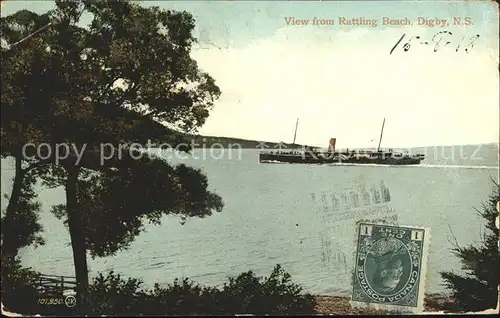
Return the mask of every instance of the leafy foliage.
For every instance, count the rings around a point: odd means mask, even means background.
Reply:
[[[470,245],[465,247],[456,246],[453,250],[455,255],[461,259],[462,265],[462,269],[466,275],[461,275],[451,272],[442,272],[441,275],[444,280],[446,287],[452,290],[453,294],[453,302],[452,307],[447,309],[464,312],[469,311],[480,311],[497,307],[498,299],[498,288],[500,280],[499,234],[495,224],[495,220],[499,213],[496,209],[496,205],[500,200],[499,184],[496,184],[496,188],[494,192],[490,197],[488,202],[483,204],[482,211],[478,211],[479,215],[486,220],[486,230],[483,237],[482,244],[479,246]]]
[[[4,248],[6,244],[10,244],[7,249],[17,251],[24,247],[32,245],[36,246],[46,244],[40,232],[43,232],[43,228],[39,221],[39,214],[41,205],[37,200],[37,195],[34,190],[33,187],[36,181],[34,173],[26,173],[28,174],[24,177],[16,213],[10,219],[2,215],[1,224],[2,248]],[[8,236],[11,240],[5,240]]]
[[[307,314],[313,312],[314,305],[312,296],[308,294],[301,296],[302,288],[291,282],[291,275],[284,271],[280,265],[277,265],[268,278],[256,277],[252,271],[247,272],[240,275],[236,278],[230,278],[228,284],[225,284],[222,292],[224,307],[226,312],[237,313],[243,311],[243,313],[270,314]]]
[[[126,280],[112,272],[105,276],[101,274],[95,278],[91,287],[92,310],[94,314],[103,315],[136,315],[140,314],[151,315],[200,315],[213,314],[233,315],[238,313],[263,314],[313,314],[314,298],[308,294],[303,295],[301,287],[293,283],[289,275],[278,264],[268,278],[257,277],[252,271],[244,272],[235,278],[230,278],[221,289],[210,287],[202,287],[187,279],[181,280],[177,279],[165,288],[161,288],[157,283],[152,290],[141,290],[141,280],[130,278]]]
[[[10,310],[17,312],[30,313],[37,313],[37,291],[34,285],[39,276],[39,273],[31,269],[22,266],[18,257],[13,260],[5,260],[1,262],[1,280],[2,303]]]
[[[244,272],[237,277],[232,277],[220,288],[201,286],[187,279],[175,279],[173,283],[163,288],[156,284],[153,289],[147,290],[142,288],[143,284],[141,280],[133,278],[125,279],[120,275],[110,271],[106,276],[101,273],[93,279],[89,289],[90,301],[88,314],[95,315],[217,315],[252,314],[274,314],[278,315],[305,314],[310,314],[314,313],[315,301],[312,295],[302,293],[302,288],[291,281],[291,276],[277,264],[269,277],[257,277],[253,271]],[[69,310],[63,306],[57,307],[37,306],[38,297],[35,289],[31,286],[39,275],[30,269],[22,268],[17,260],[16,265],[8,268],[10,282],[15,282],[16,290],[11,289],[7,290],[2,289],[3,294],[9,297],[2,302],[11,310],[21,313],[45,313],[49,315],[74,314],[76,307]],[[22,301],[18,298],[14,295],[23,295]]]
[[[1,236],[2,242],[1,246],[2,252],[2,261],[8,263],[15,262],[15,258],[21,248],[33,245],[35,248],[46,243],[42,236],[43,228],[39,221],[39,214],[42,206],[38,200],[38,196],[34,189],[37,174],[43,173],[43,169],[35,169],[24,170],[16,172],[12,194],[15,198],[10,198],[8,206],[2,213],[1,222]],[[17,186],[19,191],[14,190]],[[5,193],[5,198],[9,198]]]
[[[140,299],[145,296],[144,292],[140,289],[142,281],[133,278],[129,278],[126,280],[121,278],[121,275],[111,272],[106,276],[102,275],[101,273],[95,278],[90,286],[90,306],[89,310],[94,313],[109,314],[119,313],[124,314],[132,314]]]
[[[39,39],[35,39],[26,44],[26,49],[14,54],[2,45],[1,107],[1,157],[13,156],[16,162],[14,181],[7,208],[2,213],[2,259],[11,262],[20,248],[33,244],[40,245],[44,243],[41,236],[42,228],[38,221],[38,214],[40,210],[40,205],[37,201],[37,195],[32,188],[36,181],[36,176],[44,173],[41,167],[32,164],[37,161],[23,156],[22,151],[22,146],[29,142],[39,142],[44,139],[44,131],[35,125],[36,121],[25,121],[27,110],[35,104],[41,102],[39,91],[33,86],[39,78],[39,74],[43,73],[40,62],[46,57],[45,47]],[[0,27],[3,40],[15,42],[29,34],[33,28],[41,27],[48,20],[45,15],[39,16],[31,12],[24,10],[18,12],[11,16],[2,18]],[[38,83],[40,88],[48,83]]]

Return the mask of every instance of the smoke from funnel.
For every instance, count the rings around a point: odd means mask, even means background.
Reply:
[[[336,151],[335,150],[336,140],[336,138],[331,138],[329,142],[329,145],[328,150],[332,152]]]

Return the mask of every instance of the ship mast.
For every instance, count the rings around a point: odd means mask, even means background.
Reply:
[[[297,118],[295,130],[293,141],[293,145],[295,145],[297,130],[298,126],[299,118]]]
[[[378,146],[377,151],[377,152],[380,151],[380,147],[382,139],[383,131],[385,123],[385,118],[383,119],[383,123],[382,125],[380,137]]]

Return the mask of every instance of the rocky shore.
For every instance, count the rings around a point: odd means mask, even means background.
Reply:
[[[374,314],[385,315],[390,314],[389,312],[377,310],[370,310],[352,309],[349,303],[349,297],[333,296],[322,296],[320,295],[315,297],[317,303],[315,308],[316,314],[321,314],[328,315],[332,314],[337,315],[367,315]],[[427,295],[425,301],[425,311],[434,312],[444,310],[448,308],[452,308],[451,301],[449,297],[437,294],[433,294],[431,295]]]

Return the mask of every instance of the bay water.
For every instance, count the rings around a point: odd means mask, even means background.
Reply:
[[[223,198],[225,205],[223,211],[203,219],[193,218],[181,225],[180,218],[173,216],[164,216],[161,225],[146,224],[146,230],[138,236],[129,249],[118,252],[115,256],[89,260],[90,277],[94,277],[100,272],[114,271],[126,277],[142,278],[146,287],[152,287],[155,282],[165,286],[176,278],[187,277],[203,285],[221,286],[230,277],[252,269],[258,276],[268,276],[275,264],[281,264],[292,276],[293,281],[303,286],[305,292],[328,295],[348,295],[350,289],[355,237],[355,217],[339,220],[334,215],[341,212],[329,199],[335,193],[341,198],[343,194],[357,189],[378,187],[382,183],[390,193],[390,200],[377,205],[395,213],[399,224],[428,227],[432,230],[426,282],[427,292],[444,292],[439,271],[460,271],[461,265],[451,250],[456,239],[460,245],[480,242],[485,222],[474,210],[487,200],[498,177],[498,146],[490,144],[480,146],[442,147],[427,148],[427,158],[418,166],[349,166],[274,164],[262,164],[258,162],[258,150],[253,149],[212,152],[206,149],[196,149],[188,158],[180,158],[168,151],[163,151],[161,155],[174,164],[182,163],[202,169],[209,179],[209,188]],[[43,211],[41,217],[46,245],[38,248],[27,247],[20,252],[23,263],[45,274],[56,275],[74,275],[69,233],[62,223],[50,213],[51,206],[65,202],[64,188],[48,189],[36,185]],[[14,169],[13,161],[8,158],[2,160],[2,209],[8,204],[3,194],[10,194]]]

